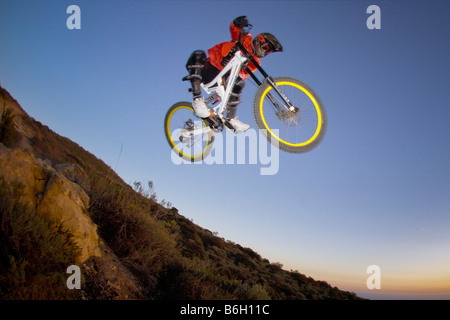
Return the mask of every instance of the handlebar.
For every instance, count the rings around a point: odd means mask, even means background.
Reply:
[[[246,49],[242,43],[238,41],[233,48],[237,47],[237,48],[243,52],[246,56],[261,73],[265,78],[268,78],[269,76],[262,68],[259,63],[255,60],[250,52]],[[253,73],[247,67],[246,69],[247,71],[258,84],[259,86],[261,83],[261,82],[257,80]]]
[[[221,65],[224,66],[230,61],[238,49],[238,47],[237,46],[233,46],[233,47],[230,51],[226,56],[222,58]]]

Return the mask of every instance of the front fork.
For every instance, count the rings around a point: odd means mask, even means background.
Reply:
[[[265,76],[265,80],[269,83],[284,103],[282,106],[278,103],[270,93],[267,94],[268,99],[269,99],[277,110],[277,112],[289,112],[297,113],[299,109],[293,105],[287,97],[278,87],[272,77],[270,77],[258,64],[257,66],[261,73]],[[250,75],[255,82],[260,86],[262,85],[261,81],[253,74],[247,66],[246,70]]]
[[[275,100],[269,92],[267,95],[269,99],[275,106],[278,110],[279,111],[286,111],[288,110],[294,113],[297,113],[299,109],[293,105],[287,97],[278,87],[272,78],[273,77],[266,77],[266,81],[270,84],[275,91],[283,101],[285,103],[284,104],[281,108],[279,105]],[[285,110],[281,109],[284,108]]]
[[[269,92],[267,95],[268,97],[273,104],[279,113],[286,112],[291,112],[296,113],[300,110],[293,105],[283,92],[277,86],[272,77],[269,76],[260,65],[247,50],[242,43],[238,42],[235,44],[244,52],[246,56],[261,73],[264,77],[267,82],[272,86],[275,91],[280,97],[285,104],[281,107],[272,96]],[[247,65],[245,69],[247,72],[260,87],[263,84],[259,80],[249,68]]]

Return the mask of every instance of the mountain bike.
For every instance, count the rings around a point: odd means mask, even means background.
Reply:
[[[230,61],[212,81],[201,86],[208,96],[204,100],[212,110],[210,118],[198,118],[195,113],[191,102],[179,102],[173,105],[167,112],[164,122],[165,135],[172,150],[185,160],[192,162],[204,160],[212,151],[214,143],[214,133],[223,131],[224,128],[233,129],[228,123],[224,115],[231,92],[242,68],[246,70],[258,86],[253,103],[253,112],[256,124],[267,140],[281,150],[291,153],[301,153],[309,151],[316,147],[323,139],[327,125],[327,119],[325,110],[319,97],[311,88],[301,81],[290,77],[270,77],[240,42],[238,41],[229,53]],[[264,77],[263,81],[259,80],[247,66],[249,61],[253,63]],[[224,80],[228,73],[228,77]]]

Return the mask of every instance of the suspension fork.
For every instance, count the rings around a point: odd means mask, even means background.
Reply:
[[[298,110],[290,101],[287,97],[278,87],[274,81],[256,61],[253,57],[248,51],[242,44],[240,41],[235,44],[239,47],[239,49],[243,51],[247,57],[256,67],[261,73],[265,79],[272,87],[285,104],[281,107],[279,105],[270,93],[266,94],[269,99],[279,111],[283,111],[282,108],[287,109],[292,112],[297,112]],[[250,75],[255,82],[260,86],[262,85],[261,81],[257,78],[251,70],[246,65],[245,69]]]
[[[272,77],[266,77],[266,80],[273,88],[283,101],[286,104],[282,106],[289,109],[289,111],[294,112],[294,113],[298,111],[298,107],[297,109],[290,101],[287,97],[278,87],[275,83]],[[275,102],[273,98],[270,93],[266,94],[268,95],[270,101],[275,104]]]

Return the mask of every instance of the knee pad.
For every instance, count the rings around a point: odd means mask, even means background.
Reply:
[[[186,64],[186,69],[191,73],[199,73],[199,71],[203,66],[206,61],[207,60],[205,51],[201,50],[197,50],[193,52],[192,53],[188,60]]]
[[[235,110],[234,110],[241,101],[240,97],[242,93],[242,91],[245,85],[245,82],[241,79],[239,78],[233,88],[228,102],[229,113],[235,114]]]
[[[189,73],[189,75],[186,79],[191,81],[192,88],[189,90],[193,93],[194,97],[201,96],[201,90],[200,85],[202,78],[201,74],[201,70],[206,62],[206,53],[202,50],[197,50],[192,53],[187,62],[186,67]]]

